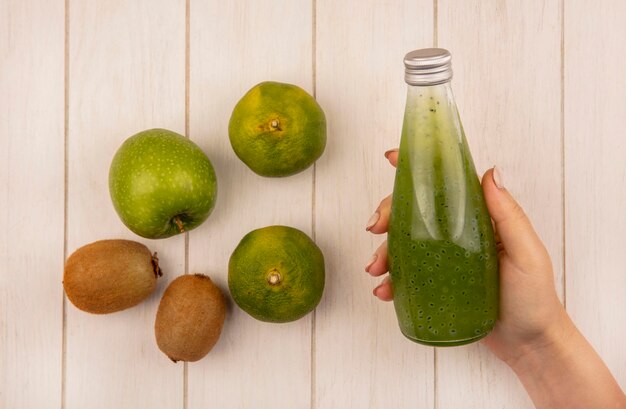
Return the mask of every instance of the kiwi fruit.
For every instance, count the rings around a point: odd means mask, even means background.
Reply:
[[[157,277],[162,275],[158,265],[156,253],[152,254],[146,246],[138,242],[126,240],[101,240],[83,246],[70,255],[65,264],[63,286],[69,300],[79,309],[94,314],[105,314],[123,310],[136,305],[148,297],[156,288]]]
[[[155,322],[155,334],[158,347],[164,353],[174,362],[181,361],[193,362],[201,359],[212,349],[219,339],[224,323],[226,312],[225,298],[219,288],[213,283],[209,277],[201,274],[181,276],[172,281],[164,293],[159,305]]]

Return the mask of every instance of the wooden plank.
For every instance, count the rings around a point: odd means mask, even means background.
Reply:
[[[596,2],[588,1],[566,1],[565,6],[565,157],[567,302],[567,308],[574,321],[605,361],[624,390],[626,388],[626,300],[623,295],[626,284],[626,237],[624,233],[626,218],[623,205],[626,201],[626,146],[623,141],[626,128],[626,81],[624,75],[626,60],[626,3],[619,0]]]
[[[62,317],[63,295],[61,285],[61,274],[63,263],[64,215],[64,1],[36,1],[26,2],[16,0],[1,2],[0,9],[0,159],[2,166],[0,173],[0,223],[3,227],[0,237],[0,408],[61,407]]]
[[[367,6],[358,1],[339,1],[317,0],[317,98],[326,111],[329,125],[329,138],[325,154],[317,164],[315,209],[317,239],[326,256],[327,268],[327,288],[316,319],[314,401],[316,408],[426,408],[434,406],[433,363],[432,348],[420,346],[405,339],[399,330],[392,304],[379,302],[372,294],[372,289],[380,279],[373,280],[362,270],[372,253],[384,239],[365,232],[366,222],[381,200],[392,191],[394,172],[382,153],[399,144],[406,92],[403,61],[404,54],[413,49],[431,46],[433,38],[433,1],[370,2]]]
[[[533,222],[552,258],[557,290],[561,295],[563,278],[562,211],[561,115],[560,48],[561,29],[559,1],[516,2],[506,1],[461,2],[441,0],[439,4],[439,45],[452,51],[454,76],[452,83],[461,116],[477,169],[480,174],[496,163],[501,169],[507,188],[514,194]],[[438,350],[437,396],[439,407],[488,408],[492,407],[531,408],[532,403],[512,372],[483,346],[475,344],[465,347]]]
[[[66,408],[103,408],[126,407],[176,408],[183,406],[183,364],[175,365],[158,350],[154,337],[153,325],[160,296],[169,281],[184,272],[184,236],[158,241],[141,239],[125,228],[113,209],[108,190],[108,171],[110,162],[119,145],[129,136],[144,129],[162,127],[184,134],[185,122],[185,2],[145,0],[129,2],[117,0],[104,3],[77,1],[70,2],[69,145],[68,215],[68,251],[72,252],[81,245],[103,238],[126,238],[143,242],[153,251],[158,252],[164,274],[154,294],[140,305],[128,310],[104,316],[93,316],[78,310],[68,302],[67,313],[67,349]]]
[[[309,1],[287,2],[276,0],[257,2],[194,1],[190,5],[190,137],[208,153],[216,169],[219,184],[216,208],[207,223],[190,234],[189,258],[190,272],[207,273],[228,295],[227,270],[229,257],[241,238],[253,229],[275,224],[289,225],[311,234],[312,212],[312,169],[291,177],[280,179],[263,178],[253,173],[235,156],[228,139],[228,123],[233,107],[249,88],[262,81],[271,80],[296,84],[312,93],[312,7]],[[310,401],[311,315],[290,324],[272,324],[255,321],[231,302],[222,337],[214,349],[204,360],[189,365],[189,408],[213,407],[246,408],[254,407],[295,408],[308,407]]]

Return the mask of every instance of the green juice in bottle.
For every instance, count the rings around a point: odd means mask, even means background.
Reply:
[[[401,332],[414,342],[434,346],[455,346],[473,342],[487,335],[493,327],[498,315],[498,262],[493,230],[481,187],[464,134],[450,85],[452,74],[450,53],[443,49],[423,49],[410,52],[405,58],[408,92],[393,193],[392,208],[388,237],[389,268],[391,276],[395,308]]]

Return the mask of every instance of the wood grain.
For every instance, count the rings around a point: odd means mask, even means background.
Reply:
[[[434,350],[403,339],[392,306],[379,301],[370,294],[377,281],[363,272],[365,262],[384,238],[364,232],[365,223],[383,197],[391,192],[394,173],[382,154],[399,143],[406,88],[401,60],[406,51],[436,44],[452,51],[455,76],[452,84],[478,172],[498,164],[506,185],[526,210],[552,255],[557,289],[572,317],[609,366],[621,386],[626,389],[626,299],[625,213],[626,149],[623,136],[626,129],[626,3],[620,0],[488,1],[419,0],[383,1],[278,0],[219,2],[215,0],[9,1],[0,2],[0,221],[4,229],[0,239],[0,408],[313,408],[532,408],[531,402],[511,371],[480,345]],[[205,359],[187,366],[171,363],[157,348],[152,330],[158,301],[168,282],[186,271],[208,273],[227,295],[227,264],[231,253],[245,232],[271,224],[291,225],[315,237],[326,256],[327,280],[325,295],[316,313],[292,324],[276,325],[254,321],[231,302],[221,340]],[[188,134],[212,158],[219,180],[217,207],[207,223],[188,234],[187,262],[184,236],[157,241],[140,239],[123,226],[110,203],[107,179],[110,160],[124,138],[154,126]],[[316,95],[328,118],[328,146],[315,168],[285,179],[266,179],[253,174],[232,152],[226,128],[234,104],[252,86],[266,79],[294,83]],[[154,295],[135,308],[106,316],[89,315],[64,302],[61,283],[64,252],[102,238],[126,238],[140,241],[159,254],[164,274]],[[68,18],[68,67],[64,67],[65,12]],[[68,96],[67,147],[64,136],[64,93]],[[64,221],[64,189],[67,193],[67,217]],[[65,90],[64,69],[69,73]]]
[[[167,282],[184,272],[184,236],[157,241],[144,240],[133,234],[123,225],[114,211],[108,192],[108,171],[110,162],[119,145],[128,137],[141,130],[158,127],[184,133],[185,104],[185,5],[183,1],[176,2],[144,0],[129,2],[118,0],[104,3],[77,1],[70,2],[69,43],[69,110],[68,247],[69,253],[86,243],[105,238],[126,238],[142,242],[158,253],[164,275],[153,295],[141,304],[128,310],[104,316],[93,316],[78,310],[68,302],[67,315],[67,337],[66,408],[112,408],[121,407],[180,408],[183,403],[183,366],[174,364],[157,349],[153,327],[158,302]]]
[[[383,197],[392,191],[394,171],[382,154],[399,143],[406,91],[404,77],[403,56],[410,50],[433,45],[433,1],[370,2],[367,6],[358,1],[337,2],[317,0],[317,98],[327,113],[329,136],[326,152],[317,165],[316,184],[316,229],[318,242],[327,257],[327,288],[317,315],[315,362],[316,368],[314,404],[316,408],[397,408],[432,407],[434,397],[432,349],[415,344],[405,339],[399,330],[392,304],[379,302],[372,294],[372,288],[378,283],[364,272],[365,264],[375,249],[384,239],[365,232],[366,222]]]
[[[38,1],[24,2],[17,0],[0,2],[0,163],[0,223],[2,230],[0,237],[0,408],[60,407],[61,402],[62,320],[62,299],[61,274],[63,263],[64,213],[64,1]]]
[[[603,2],[581,1],[566,1],[565,7],[565,154],[567,309],[575,322],[605,361],[623,389],[626,389],[626,300],[624,293],[626,286],[626,214],[623,207],[626,202],[626,145],[624,141],[626,126],[626,78],[624,74],[626,63],[626,3],[616,0]]]
[[[228,136],[228,123],[235,104],[249,89],[260,82],[270,80],[295,84],[312,93],[312,7],[309,1],[286,2],[278,0],[256,2],[192,1],[190,5],[190,137],[208,153],[216,169],[219,184],[217,205],[212,216],[202,227],[190,233],[189,259],[190,271],[206,273],[228,294],[227,280],[228,262],[230,255],[244,235],[253,229],[278,224],[292,226],[311,235],[313,168],[287,178],[265,178],[255,174],[234,155]],[[273,324],[256,321],[231,302],[222,337],[212,352],[203,361],[189,365],[189,408],[213,407],[244,408],[304,408],[309,406],[311,383],[311,315],[290,324]]]
[[[500,169],[506,186],[526,211],[552,257],[557,291],[562,296],[563,280],[562,208],[561,117],[560,47],[561,31],[559,2],[541,1],[526,2],[504,1],[460,2],[441,0],[438,7],[439,45],[450,50],[453,57],[454,78],[452,84],[467,137],[479,175],[496,163]],[[533,405],[512,372],[480,344],[465,347],[438,350],[437,400],[440,408],[529,408]]]

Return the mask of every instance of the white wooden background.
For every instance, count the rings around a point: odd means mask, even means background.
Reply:
[[[452,50],[455,75],[453,87],[479,172],[495,164],[501,167],[506,183],[529,213],[552,255],[558,291],[571,315],[610,367],[622,387],[626,387],[626,145],[626,3],[622,0],[489,0],[303,1],[133,0],[1,0],[0,5],[0,383],[0,409],[17,408],[530,408],[532,404],[510,370],[480,345],[436,350],[408,342],[398,331],[392,305],[379,302],[370,294],[376,282],[363,272],[364,263],[383,239],[364,233],[365,222],[382,197],[392,191],[393,171],[381,154],[399,142],[405,94],[402,57],[408,50],[436,45]],[[155,346],[152,323],[160,297],[169,280],[188,272],[208,273],[226,291],[227,259],[241,237],[251,229],[271,224],[288,224],[311,234],[327,256],[327,287],[318,311],[299,321],[284,325],[260,324],[231,304],[222,339],[206,358],[194,364],[172,364]],[[149,127],[165,127],[189,136],[207,152],[217,171],[220,188],[216,210],[206,223],[187,235],[159,241],[138,239],[121,224],[110,203],[107,185],[108,165],[117,147],[129,135]],[[227,139],[227,123],[233,106],[248,88],[265,79],[298,84],[316,96],[326,113],[329,133],[327,150],[315,167],[288,179],[264,179],[250,172],[235,156]],[[98,239],[117,237],[140,240],[159,253],[165,274],[153,296],[138,307],[108,316],[92,316],[79,311],[64,299],[61,282],[64,258],[79,246]]]

